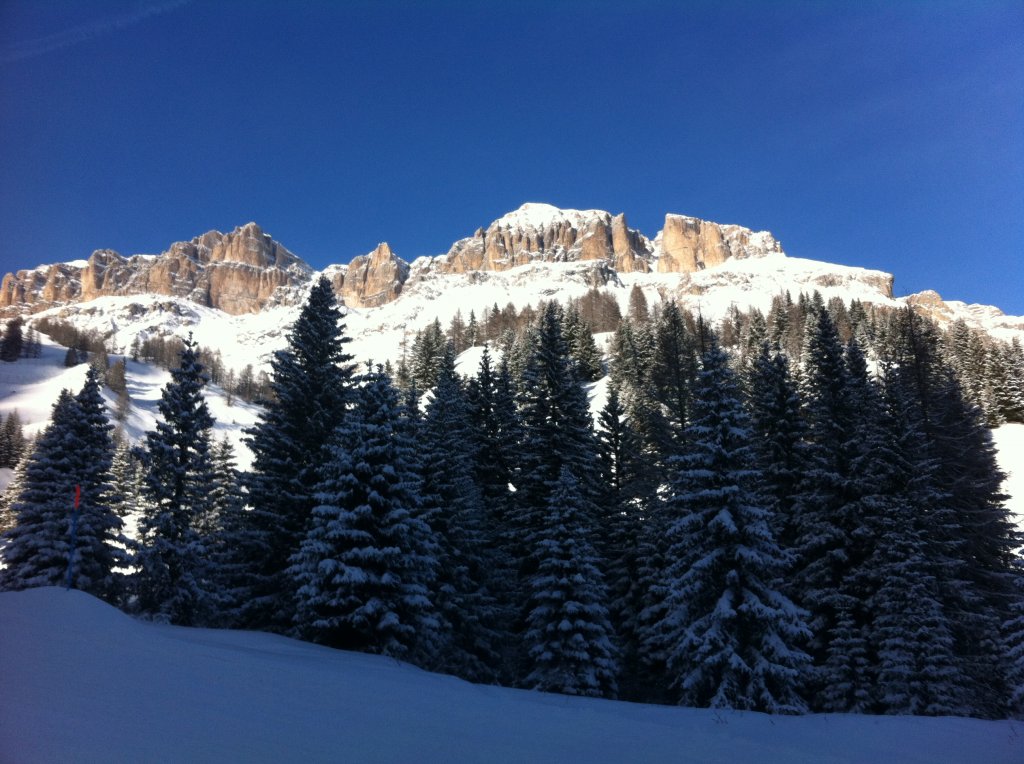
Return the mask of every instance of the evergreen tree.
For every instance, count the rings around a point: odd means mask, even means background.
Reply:
[[[779,347],[763,342],[749,372],[749,397],[753,443],[758,453],[762,495],[770,514],[773,532],[784,549],[791,549],[797,540],[793,514],[793,499],[801,482],[804,465],[803,424],[800,415],[800,400],[796,385],[791,375],[788,360]]]
[[[524,642],[528,655],[529,671],[523,683],[533,689],[573,695],[612,697],[616,694],[618,666],[607,609],[607,596],[595,551],[589,540],[587,500],[568,468],[563,466],[550,497],[545,522],[533,539],[541,563],[528,582],[528,612]]]
[[[25,437],[20,417],[17,410],[10,411],[3,422],[3,426],[0,430],[0,467],[14,468],[23,457],[25,448]]]
[[[638,285],[634,285],[631,289],[629,296],[627,315],[628,320],[635,324],[640,324],[648,321],[650,317],[647,300],[642,290]]]
[[[70,585],[113,603],[118,602],[122,593],[121,580],[115,569],[126,564],[121,521],[107,503],[112,444],[95,373],[89,370],[82,390],[76,397],[63,390],[54,407],[51,422],[26,461],[23,482],[11,510],[17,523],[6,534],[2,550],[4,566],[0,571],[0,588],[7,590],[43,586]],[[75,506],[76,493],[79,498],[77,512]]]
[[[569,351],[570,357],[574,360],[579,378],[583,381],[592,382],[602,376],[603,372],[600,352],[597,348],[590,326],[584,321],[575,307],[571,306],[564,313],[564,331]]]
[[[884,509],[872,522],[878,532],[876,551],[867,566],[876,572],[879,582],[868,603],[871,616],[871,652],[875,657],[877,709],[886,713],[946,715],[970,713],[964,702],[964,677],[943,595],[945,565],[928,539],[928,525],[943,521],[946,496],[936,489],[934,461],[929,458],[926,443],[909,397],[903,370],[890,368],[886,372],[886,411],[884,420],[888,435],[883,466],[872,471],[883,479],[880,488]]]
[[[111,507],[119,517],[125,518],[131,515],[141,515],[147,502],[144,493],[144,480],[145,474],[140,451],[122,438],[115,448],[111,466]]]
[[[454,365],[454,347],[450,342],[439,367],[437,382],[418,431],[419,470],[421,478],[422,518],[427,521],[438,543],[438,579],[435,586],[435,600],[448,637],[441,656],[440,669],[477,682],[495,678],[498,638],[495,628],[498,613],[489,585],[496,570],[496,557],[486,543],[485,529],[487,524],[481,491],[474,474],[476,450],[465,395]]]
[[[556,305],[548,304],[541,316],[535,343],[522,379],[519,407],[523,431],[522,470],[516,493],[518,533],[521,551],[518,557],[535,559],[532,554],[524,555],[526,540],[543,525],[541,517],[545,514],[551,492],[563,466],[567,466],[579,483],[584,496],[593,503],[599,494],[599,480],[596,443],[587,398],[576,374],[563,333]],[[596,504],[589,514],[592,527],[596,520]]]
[[[655,328],[655,350],[651,376],[658,401],[666,407],[668,422],[678,443],[687,420],[687,412],[690,401],[690,391],[697,373],[696,339],[688,332],[683,314],[674,300],[665,303]]]
[[[205,379],[197,348],[190,335],[183,345],[179,366],[171,371],[171,381],[164,387],[158,407],[160,416],[155,430],[146,433],[144,493],[148,502],[139,524],[140,544],[137,556],[136,594],[138,611],[154,619],[182,625],[199,625],[210,621],[216,593],[212,589],[207,543],[202,531],[210,526],[212,510],[209,493],[213,478],[209,432],[214,422],[202,394]]]
[[[243,494],[240,489],[241,476],[236,467],[234,447],[226,437],[214,444],[211,451],[212,469],[212,481],[209,488],[210,518],[216,521],[204,529],[211,568],[210,577],[219,596],[224,602],[215,619],[218,624],[230,627],[241,622],[242,610],[240,605],[247,591],[249,561],[244,557],[248,547],[248,536],[251,530]]]
[[[791,713],[807,710],[799,693],[801,674],[810,661],[799,645],[811,635],[800,610],[774,585],[788,560],[772,534],[768,511],[760,505],[757,492],[756,456],[750,444],[751,431],[736,382],[723,352],[713,344],[704,355],[693,401],[693,421],[684,454],[674,460],[667,509],[673,519],[667,529],[668,563],[662,583],[668,603],[666,617],[652,638],[665,641],[669,670],[681,704]]]
[[[289,574],[296,581],[296,631],[301,637],[331,646],[429,662],[436,656],[441,626],[429,592],[437,576],[436,543],[420,512],[418,479],[413,469],[413,446],[399,422],[397,392],[381,373],[369,373],[358,392],[357,406],[339,427],[327,449],[328,458],[323,465],[317,495],[319,503],[312,512],[307,533],[291,559]]]
[[[1003,476],[997,465],[991,435],[978,408],[967,401],[954,371],[947,367],[939,353],[938,333],[934,325],[908,309],[897,313],[891,362],[899,367],[934,468],[934,489],[945,497],[937,512],[929,513],[926,532],[929,555],[940,568],[940,586],[964,674],[962,684],[966,705],[974,715],[997,717],[1005,712],[1005,701],[1012,691],[1002,680],[1010,674],[1005,644],[999,637],[1002,626],[1011,620],[1020,594],[1017,550],[1023,543],[1010,518],[999,489]]]
[[[0,340],[0,361],[11,362],[17,361],[22,356],[23,342],[23,335],[22,331],[23,321],[20,317],[15,317],[7,322],[3,336]]]
[[[92,368],[87,371],[85,384],[75,397],[79,413],[73,426],[77,457],[76,480],[80,495],[72,585],[113,603],[119,603],[123,595],[124,584],[122,574],[114,569],[127,567],[127,540],[122,532],[123,522],[112,507],[111,497],[116,489],[111,482],[111,470],[115,447],[111,435],[113,427],[108,421],[105,403],[101,394],[101,376]]]
[[[642,564],[641,536],[646,511],[651,500],[640,477],[643,473],[641,442],[622,406],[615,384],[609,386],[608,398],[599,415],[598,439],[602,482],[605,488],[599,539],[607,565],[608,605],[622,653],[624,680],[623,690],[631,695],[638,691],[636,678],[640,670],[639,645],[635,636],[636,622],[642,596],[641,575]]]
[[[344,419],[353,384],[352,357],[343,350],[348,340],[329,280],[322,277],[312,290],[288,336],[288,347],[273,356],[270,386],[272,397],[246,439],[253,454],[253,469],[243,477],[251,510],[246,516],[248,531],[238,542],[245,545],[244,557],[249,561],[251,579],[241,603],[240,623],[252,628],[289,630],[294,609],[290,580],[283,575],[291,555],[299,548],[313,506],[320,468],[325,457],[322,448]]]
[[[436,383],[438,368],[447,342],[439,320],[435,319],[425,330],[418,332],[414,340],[411,354],[410,369],[413,378],[418,388],[423,391],[430,390]]]

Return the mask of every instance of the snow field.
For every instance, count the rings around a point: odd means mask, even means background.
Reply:
[[[950,718],[814,715],[795,717],[633,704],[474,685],[377,656],[343,652],[263,633],[191,629],[139,622],[81,592],[50,588],[0,594],[0,677],[0,760],[31,764],[107,761],[158,762],[550,762],[702,762],[706,764],[838,764],[842,762],[922,764],[1016,764],[1024,760],[1024,729],[1019,722]]]

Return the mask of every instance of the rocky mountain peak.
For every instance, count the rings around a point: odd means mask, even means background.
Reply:
[[[210,231],[191,240],[174,243],[161,255],[136,255],[125,257],[110,249],[95,250],[83,266],[64,264],[6,274],[0,287],[0,307],[25,305],[29,310],[43,309],[62,302],[91,300],[103,296],[154,294],[180,297],[233,314],[259,312],[279,286],[293,286],[306,282],[313,271],[309,266],[268,235],[256,223],[249,223],[228,233]]]
[[[543,203],[528,203],[492,222],[486,229],[478,228],[473,236],[456,242],[436,266],[440,272],[461,273],[476,271],[502,271],[534,262],[551,262],[575,260],[603,260],[619,271],[649,270],[650,243],[642,234],[627,227],[624,215],[613,216],[606,211],[562,209]]]
[[[387,242],[382,242],[369,254],[354,258],[340,279],[336,277],[333,281],[335,291],[339,293],[346,305],[353,307],[375,307],[392,301],[398,296],[409,274],[409,264],[394,254]]]
[[[781,245],[769,232],[755,232],[740,226],[719,224],[693,217],[667,213],[664,226],[658,238],[658,253],[657,271],[662,272],[693,272],[718,265],[732,258],[762,257],[772,254],[784,254]]]

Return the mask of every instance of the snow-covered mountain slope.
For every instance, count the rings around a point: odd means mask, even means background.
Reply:
[[[87,365],[83,364],[68,368],[64,366],[66,349],[43,337],[41,357],[22,359],[14,363],[0,363],[0,416],[6,417],[11,411],[17,411],[27,436],[38,434],[48,423],[53,405],[62,389],[78,392],[84,383]],[[122,426],[125,435],[134,442],[140,441],[145,433],[155,428],[161,391],[170,378],[169,372],[146,363],[136,363],[127,358],[126,377],[131,403],[128,415]],[[215,418],[214,437],[218,440],[225,437],[235,446],[239,467],[248,467],[252,456],[242,443],[243,429],[255,423],[259,410],[256,406],[226,395],[222,389],[210,384],[204,392],[211,413]],[[117,403],[116,398],[107,387],[102,391],[112,422]]]
[[[595,288],[613,295],[625,312],[633,284],[640,287],[651,304],[673,297],[713,322],[724,317],[731,307],[768,309],[774,296],[788,290],[794,295],[819,290],[826,300],[834,296],[894,307],[903,304],[891,297],[891,276],[881,272],[776,255],[730,260],[714,268],[688,273],[617,273],[600,262],[537,262],[505,270],[464,273],[438,272],[429,257],[413,262],[409,278],[398,298],[377,307],[349,308],[346,321],[352,352],[359,361],[398,359],[403,342],[437,318],[446,327],[458,311],[465,321],[473,310],[480,319],[487,308],[512,304],[518,309],[554,298],[563,302]],[[203,346],[221,350],[227,367],[241,369],[245,364],[266,365],[272,351],[284,346],[287,329],[300,308],[293,303],[264,308],[260,313],[233,315],[180,298],[148,295],[101,298],[42,311],[31,318],[56,317],[110,336],[112,347],[123,353],[137,335],[144,338],[159,333],[187,334],[191,330]]]
[[[1004,340],[1024,336],[1024,317],[1004,316],[997,308],[944,301],[932,291],[894,300],[893,276],[888,273],[788,257],[773,234],[671,213],[653,241],[627,225],[624,214],[612,215],[606,211],[560,209],[546,204],[528,203],[455,242],[447,253],[406,263],[385,244],[345,265],[330,265],[321,272],[353,312],[350,327],[357,342],[372,337],[363,347],[354,346],[357,357],[394,358],[404,333],[421,328],[435,317],[446,323],[458,308],[464,313],[510,302],[518,307],[555,296],[563,300],[594,286],[614,293],[624,305],[629,286],[640,284],[651,299],[677,297],[712,320],[722,316],[730,306],[767,308],[773,296],[789,289],[792,295],[817,289],[825,295],[893,306],[908,304],[946,324],[959,318]],[[229,366],[255,362],[280,343],[281,330],[318,274],[252,222],[225,235],[215,231],[171,246],[162,254],[125,257],[109,250],[98,250],[86,261],[71,261],[5,275],[0,290],[0,308],[5,316],[60,314],[79,324],[117,333],[115,340],[126,348],[135,334],[195,328],[203,343],[240,358]]]
[[[52,406],[62,388],[78,391],[84,382],[86,369],[84,364],[69,368],[64,367],[65,349],[44,337],[41,357],[0,364],[0,419],[16,409],[28,435],[36,434],[48,424]],[[284,324],[275,327],[239,322],[238,318],[205,309],[195,311],[197,337],[229,338],[234,345],[222,344],[227,358],[239,361],[255,358],[285,344],[286,329],[298,308],[287,308],[273,315]],[[139,442],[146,431],[154,429],[161,389],[169,379],[169,373],[154,366],[127,360],[126,377],[132,407],[122,428],[131,441]],[[216,421],[214,434],[216,438],[226,437],[235,447],[238,466],[244,469],[250,465],[252,457],[243,440],[243,430],[255,424],[260,408],[235,398],[229,398],[221,388],[211,385],[206,388],[206,399]],[[1024,430],[1023,424],[1006,424],[994,431],[1000,467],[1009,476],[1002,489],[1009,495],[1008,505],[1024,531]],[[352,343],[357,358],[381,360],[380,345],[400,341],[402,326],[376,334],[363,326],[358,341]],[[475,374],[482,352],[481,346],[463,352],[457,360],[457,370],[466,377]],[[604,378],[588,387],[594,416],[605,404],[608,379]],[[108,388],[103,391],[112,421],[117,401]],[[366,316],[354,311],[348,321],[358,328]],[[0,471],[0,493],[6,488],[10,470]],[[598,336],[600,346],[609,336]],[[404,318],[400,315],[392,320],[399,322]],[[130,298],[104,298],[114,301]]]
[[[388,658],[339,651],[263,633],[201,630],[139,622],[83,593],[50,588],[0,594],[0,677],[0,760],[30,764],[100,761],[165,762],[568,762],[692,762],[734,764],[773,762],[900,762],[904,764],[1007,764],[1024,761],[1024,730],[1018,722],[947,718],[823,715],[772,717],[758,713],[652,706],[473,685],[451,677],[432,674]]]

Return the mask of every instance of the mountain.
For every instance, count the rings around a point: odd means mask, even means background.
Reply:
[[[163,254],[123,256],[110,250],[97,250],[86,260],[48,265],[7,274],[0,285],[0,310],[5,315],[52,315],[108,336],[115,348],[126,349],[136,336],[194,330],[200,341],[235,357],[235,366],[261,361],[284,343],[284,332],[314,278],[325,274],[349,310],[349,325],[357,358],[393,359],[410,335],[436,318],[446,325],[454,316],[510,303],[519,309],[551,297],[574,298],[595,287],[614,296],[625,310],[632,286],[642,289],[650,302],[672,297],[713,321],[722,318],[734,307],[768,309],[775,294],[820,291],[826,300],[835,296],[894,308],[909,304],[944,324],[960,319],[1003,340],[1024,336],[1024,318],[1003,315],[997,308],[946,301],[931,291],[896,299],[891,273],[788,257],[772,233],[667,213],[663,228],[652,238],[628,226],[625,215],[598,210],[570,210],[530,202],[453,243],[446,254],[404,261],[385,243],[345,264],[331,265],[319,273],[252,222],[225,234],[215,231],[170,246]]]

